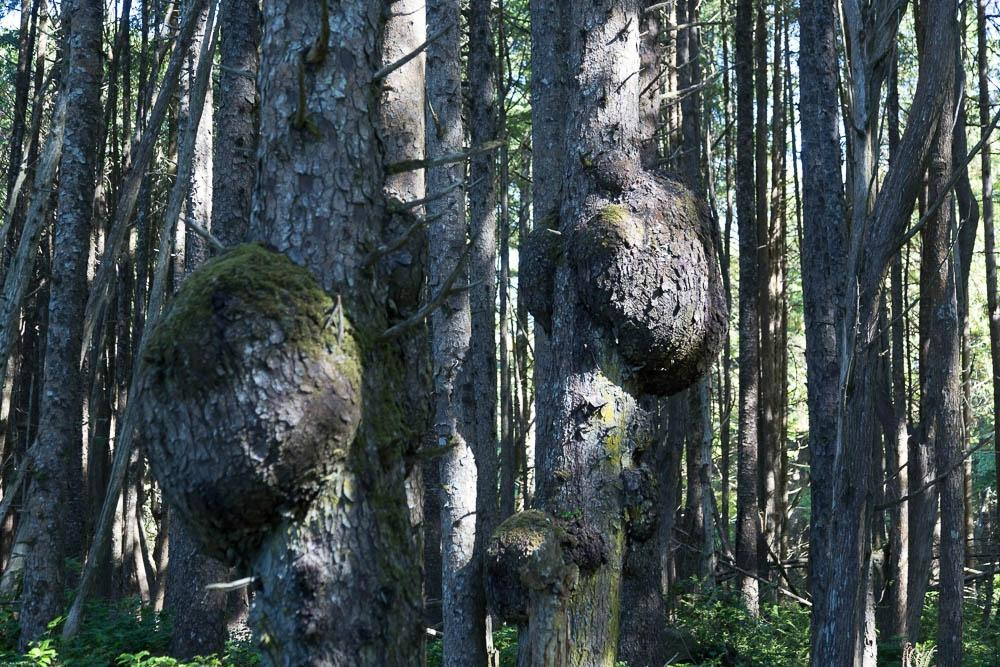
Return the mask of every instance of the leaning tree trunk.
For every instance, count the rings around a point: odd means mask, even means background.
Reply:
[[[655,527],[655,493],[650,469],[634,465],[646,443],[649,416],[635,398],[640,394],[668,395],[689,386],[712,365],[726,331],[726,314],[712,228],[703,204],[683,187],[640,166],[639,93],[639,2],[630,0],[604,0],[565,7],[570,42],[566,57],[573,79],[565,153],[565,187],[558,219],[534,231],[524,243],[521,274],[532,295],[531,312],[551,333],[551,422],[536,509],[512,516],[496,530],[487,556],[490,596],[499,615],[523,625],[520,664],[613,665],[617,653],[622,561],[626,532],[651,534]]]
[[[209,553],[245,568],[254,576],[255,594],[251,618],[266,665],[413,665],[418,663],[420,590],[405,498],[403,452],[406,426],[396,405],[403,374],[400,347],[384,334],[388,326],[385,287],[364,268],[379,239],[386,213],[382,195],[383,161],[376,137],[377,88],[371,81],[379,68],[385,5],[380,2],[305,3],[278,1],[265,4],[260,76],[261,93],[259,167],[249,234],[263,243],[240,246],[210,261],[188,278],[146,343],[140,380],[142,420],[151,463],[168,501]]]
[[[846,322],[852,322],[840,347],[838,426],[834,431],[832,464],[826,472],[832,477],[830,505],[821,509],[830,512],[825,549],[812,551],[817,570],[828,577],[828,588],[822,592],[825,614],[815,621],[812,662],[817,665],[850,664],[856,657],[861,630],[865,627],[867,584],[870,568],[870,531],[872,516],[872,459],[875,449],[876,418],[875,413],[877,359],[881,351],[878,321],[883,284],[889,265],[906,236],[906,229],[920,185],[921,173],[947,100],[951,95],[954,74],[955,6],[954,0],[927,0],[922,16],[925,27],[925,44],[934,44],[934,56],[921,58],[918,81],[905,132],[900,142],[897,163],[890,166],[865,226],[852,229],[846,272],[851,290],[843,300]],[[816,184],[826,190],[830,183]]]
[[[226,596],[224,592],[206,590],[205,586],[229,580],[228,568],[217,560],[201,554],[196,541],[186,523],[182,521],[168,521],[168,570],[160,576],[166,576],[165,607],[171,614],[173,621],[170,644],[171,655],[186,659],[218,652],[224,648],[226,637]],[[191,133],[192,147],[190,177],[185,185],[186,191],[183,219],[206,228],[210,227],[213,214],[213,166],[212,143],[213,135],[212,92],[208,76],[204,77],[205,91],[196,91],[198,72],[203,52],[209,61],[203,65],[209,67],[215,52],[202,49],[206,42],[213,44],[214,14],[207,6],[201,13],[195,36],[189,46],[185,66],[178,88],[178,134]],[[178,281],[204,263],[208,256],[207,242],[194,231],[189,224],[179,225],[177,247],[182,248],[183,264],[174,276]],[[203,104],[191,104],[196,96]]]
[[[95,169],[98,145],[102,68],[101,49],[104,5],[102,0],[80,0],[65,7],[70,24],[66,80],[62,94],[67,96],[67,113],[60,167],[57,216],[53,238],[52,278],[37,440],[34,459],[34,475],[22,521],[32,547],[26,561],[20,621],[22,647],[45,632],[48,623],[62,611],[66,580],[65,559],[81,555],[83,489],[82,456],[84,384],[79,368],[83,310],[87,284],[86,275],[96,178]]]

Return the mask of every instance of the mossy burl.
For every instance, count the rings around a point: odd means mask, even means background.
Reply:
[[[310,272],[281,253],[270,250],[259,244],[251,243],[238,246],[208,261],[186,279],[150,335],[143,352],[143,361],[170,376],[171,381],[184,383],[190,391],[209,389],[228,379],[227,368],[237,357],[235,344],[251,340],[227,340],[205,329],[215,326],[219,333],[224,325],[241,317],[275,324],[284,340],[275,340],[272,327],[254,326],[249,335],[294,349],[306,357],[314,357],[326,351],[337,350],[341,359],[341,372],[350,377],[360,379],[362,353],[356,341],[352,325],[346,313],[337,313],[333,298],[322,289]]]

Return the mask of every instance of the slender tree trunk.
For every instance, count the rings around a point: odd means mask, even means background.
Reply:
[[[212,230],[214,235],[227,247],[246,241],[250,213],[251,196],[254,182],[258,138],[257,95],[256,80],[258,72],[261,23],[259,0],[222,0],[220,7],[220,22],[218,97],[226,102],[215,109],[214,163],[221,167],[213,170]]]
[[[478,603],[485,609],[481,564],[486,545],[499,521],[497,401],[497,323],[496,313],[497,291],[497,220],[498,198],[503,197],[505,217],[507,213],[506,192],[498,193],[497,150],[473,155],[470,168],[471,190],[469,196],[470,229],[472,250],[469,260],[469,277],[475,277],[476,285],[470,290],[471,330],[468,354],[468,377],[461,400],[466,404],[462,411],[472,420],[471,436],[477,471],[476,500],[475,558],[481,563],[475,568]],[[497,87],[498,83],[496,40],[491,26],[492,18],[492,0],[471,0],[469,15],[469,41],[468,80],[472,93],[470,103],[471,140],[474,147],[481,147],[498,139]],[[487,662],[496,664],[499,659],[493,648],[491,622],[487,616],[484,631]],[[510,384],[508,380],[503,403],[509,443],[510,419]],[[462,652],[469,655],[462,664],[479,664],[463,640]],[[499,335],[506,341],[508,333],[502,328]]]
[[[1000,414],[1000,300],[998,294],[995,227],[993,215],[992,142],[988,142],[981,148],[980,159],[982,207],[982,216],[984,228],[984,247],[991,364],[992,395],[994,415]],[[987,27],[986,0],[980,0],[977,4],[977,63],[980,128],[986,128],[990,120],[989,54],[987,43]],[[1000,545],[1000,502],[998,502],[991,536],[992,560],[991,571],[995,571],[998,549]],[[1000,429],[995,429],[993,439],[994,460],[996,465],[997,488],[1000,488]]]
[[[435,397],[434,434],[438,446],[444,450],[440,463],[442,554],[442,593],[445,664],[450,666],[486,664],[485,611],[481,580],[481,563],[475,548],[478,518],[477,505],[476,413],[469,394],[473,387],[470,341],[472,329],[469,292],[463,291],[451,295],[432,317],[432,361]],[[426,137],[428,159],[463,151],[464,141],[461,94],[460,7],[457,0],[433,0],[427,4],[428,25],[451,26],[445,35],[427,48],[427,80],[428,112]],[[429,281],[433,295],[449,289],[447,278],[458,270],[460,285],[468,281],[469,270],[464,258],[467,239],[463,164],[458,163],[428,169],[428,190],[432,193],[451,191],[428,205],[430,262]]]
[[[909,431],[907,416],[906,372],[905,364],[906,346],[905,328],[906,306],[904,295],[903,259],[900,252],[893,260],[890,272],[891,287],[891,388],[894,429],[886,444],[887,473],[890,477],[886,502],[895,503],[908,493],[910,472],[908,459]],[[890,556],[887,570],[889,581],[889,624],[883,636],[898,638],[905,644],[909,633],[907,629],[907,600],[909,576],[909,512],[906,504],[895,504],[890,509]],[[888,80],[888,93],[887,97],[890,162],[895,162],[899,139],[898,54],[894,56]]]
[[[947,188],[953,173],[953,151],[954,91],[943,98],[943,106],[934,142],[929,155],[929,202],[945,198],[935,214],[930,216],[923,230],[923,242],[921,306],[929,309],[927,319],[927,363],[922,390],[923,437],[934,452],[935,474],[945,477],[940,487],[940,541],[938,566],[940,582],[938,644],[938,662],[944,667],[961,665],[962,609],[965,559],[964,478],[961,403],[960,329],[958,259],[958,229],[954,216],[954,200]],[[942,29],[957,33],[957,24],[953,18]],[[926,42],[925,56],[930,57],[931,42]],[[957,37],[950,42],[958,49]]]
[[[806,337],[811,503],[810,526],[810,591],[814,604],[811,628],[813,652],[812,665],[827,665],[815,652],[821,641],[820,634],[833,611],[830,607],[829,530],[835,433],[838,415],[839,341],[841,334],[843,287],[838,277],[842,275],[846,252],[845,214],[840,166],[841,160],[837,95],[836,36],[834,3],[830,0],[803,0],[800,11],[800,40],[814,46],[800,51],[800,107],[802,130],[803,198],[802,273]]]
[[[78,0],[65,8],[70,25],[66,80],[63,94],[67,96],[67,117],[60,171],[49,316],[35,471],[24,518],[33,543],[26,567],[20,621],[22,646],[42,635],[47,625],[62,610],[63,590],[66,583],[65,559],[79,555],[82,549],[82,429],[84,388],[79,369],[82,311],[85,293],[98,138],[102,70],[103,2],[96,0]]]
[[[388,163],[422,159],[425,155],[425,56],[422,52],[385,77],[379,109],[379,129]],[[410,317],[419,307],[423,297],[427,259],[427,234],[420,218],[426,214],[422,206],[393,214],[385,228],[385,243],[398,249],[381,258],[379,268],[389,284],[391,297],[401,317]],[[438,618],[428,618],[428,626],[439,625],[440,575],[440,529],[436,487],[431,487],[438,478],[436,460],[415,464],[408,469],[407,490],[410,519],[423,573],[425,614],[438,613]],[[425,323],[415,327],[401,338],[406,362],[406,397],[403,402],[411,430],[411,450],[433,445],[430,427],[431,388],[429,331]],[[413,53],[426,39],[426,17],[422,0],[403,0],[395,3],[386,25],[383,38],[382,66],[386,67]],[[387,175],[383,189],[388,200],[403,203],[424,199],[426,193],[424,168]],[[429,604],[428,595],[434,599],[434,605]]]
[[[825,607],[813,637],[817,638],[812,657],[815,665],[848,664],[857,658],[865,621],[870,561],[870,538],[873,490],[871,477],[876,429],[875,406],[877,388],[878,314],[885,275],[906,231],[920,183],[921,172],[940,119],[945,99],[951,95],[954,73],[954,28],[955,4],[950,0],[927,0],[925,44],[935,44],[934,57],[921,58],[918,81],[907,127],[900,141],[897,164],[889,168],[871,214],[861,227],[853,226],[846,272],[851,288],[844,300],[845,321],[858,323],[846,330],[839,367],[840,379],[837,396],[841,398],[839,424],[834,433],[831,504],[828,509],[830,520],[825,551],[812,551],[813,557],[826,561],[813,569],[829,572],[829,587],[819,604]],[[891,33],[879,38],[891,39]],[[822,187],[829,189],[829,180]]]
[[[206,585],[229,581],[229,569],[217,560],[201,554],[194,536],[184,521],[171,521],[169,527],[168,570],[166,574],[165,607],[174,617],[169,651],[176,657],[189,659],[197,655],[208,655],[223,650],[226,638],[227,597],[225,593],[205,590]],[[175,275],[176,282],[197,269],[208,257],[207,241],[195,233],[188,221],[209,229],[214,216],[213,185],[213,96],[209,78],[205,78],[205,92],[196,91],[198,70],[202,65],[203,43],[212,42],[215,26],[207,6],[202,13],[196,33],[188,49],[187,62],[178,87],[178,134],[193,133],[192,165],[185,198],[184,225],[178,228],[178,246],[183,248],[183,264]],[[203,100],[201,109],[191,103],[197,96]],[[214,51],[207,51],[208,66],[214,56]]]
[[[530,0],[531,48],[532,213],[534,234],[552,225],[557,218],[563,194],[566,132],[565,112],[569,99],[570,76],[565,61],[568,44],[568,27],[565,21],[566,5],[542,0]],[[549,338],[551,326],[551,310],[546,317],[534,317],[535,358],[534,377],[536,404],[536,470],[548,469],[549,450],[554,436],[552,432],[554,381]],[[540,476],[536,480],[536,487],[544,483]],[[525,290],[525,299],[531,298],[529,290]]]
[[[750,573],[756,574],[759,568],[758,545],[760,532],[758,481],[759,320],[757,284],[758,278],[758,250],[760,246],[754,208],[753,99],[753,75],[752,0],[737,0],[735,43],[737,115],[736,124],[736,181],[740,255],[739,334],[739,408],[737,484],[736,565],[744,574],[740,574],[740,589],[745,604],[751,614],[757,615],[759,602],[757,581]]]

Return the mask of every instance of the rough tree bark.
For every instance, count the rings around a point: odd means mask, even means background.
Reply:
[[[735,31],[736,107],[736,191],[740,259],[739,266],[740,288],[739,295],[739,412],[737,466],[736,566],[741,570],[740,587],[744,603],[751,614],[756,615],[759,603],[757,579],[752,576],[758,572],[758,542],[760,535],[758,482],[759,320],[757,286],[759,241],[755,218],[753,98],[753,46],[752,29],[753,7],[752,0],[737,0]]]
[[[215,236],[227,247],[246,241],[255,174],[257,141],[257,93],[256,80],[258,72],[261,23],[259,0],[221,0],[220,17],[218,97],[226,102],[215,109],[215,122],[214,163],[225,167],[213,170],[212,230]]]
[[[521,664],[612,665],[617,655],[622,557],[626,532],[653,534],[655,498],[649,469],[635,464],[648,444],[649,416],[635,398],[642,394],[666,395],[686,388],[710,367],[726,333],[726,315],[713,231],[703,204],[682,186],[640,166],[639,87],[639,3],[631,0],[604,0],[564,7],[569,40],[566,59],[573,78],[565,152],[565,181],[556,235],[543,225],[524,241],[521,275],[532,295],[531,314],[551,331],[551,430],[536,503],[541,509],[515,514],[496,530],[488,554],[488,587],[497,614],[523,625]]]
[[[802,132],[803,192],[802,274],[806,339],[810,464],[812,504],[810,519],[810,592],[815,605],[811,627],[813,648],[817,646],[820,630],[827,621],[830,579],[828,571],[827,539],[834,440],[837,423],[839,368],[838,346],[843,318],[843,287],[840,281],[846,256],[846,232],[841,170],[841,159],[838,111],[835,6],[833,0],[803,0],[800,12],[800,39],[814,47],[800,51],[800,101]],[[825,665],[814,656],[812,665]]]
[[[420,590],[404,489],[405,425],[395,402],[402,379],[400,346],[383,336],[388,324],[385,287],[364,268],[377,246],[386,215],[382,195],[383,159],[376,137],[377,87],[370,84],[381,63],[381,35],[386,7],[380,1],[336,3],[268,2],[265,7],[260,74],[261,109],[259,167],[249,234],[268,245],[244,245],[208,262],[188,279],[151,336],[143,356],[140,399],[151,464],[169,502],[209,552],[247,568],[255,578],[256,592],[251,617],[266,665],[409,665],[418,663]]]
[[[379,270],[389,286],[393,317],[408,318],[420,307],[420,300],[424,293],[427,241],[423,207],[401,208],[405,203],[423,199],[426,193],[424,168],[387,174],[384,184],[385,197],[402,209],[391,214],[384,230],[384,243],[395,250],[380,257]],[[384,77],[379,108],[379,129],[387,163],[422,159],[425,154],[425,56],[422,52]],[[419,555],[429,548],[436,558],[422,558],[425,612],[429,611],[428,596],[440,600],[440,555],[438,506],[434,501],[438,490],[430,488],[432,480],[437,480],[437,460],[414,462],[408,469],[407,492],[411,526]],[[430,444],[430,346],[427,324],[422,322],[400,338],[406,360],[406,397],[404,403],[413,442],[422,447]],[[422,0],[400,0],[394,3],[387,20],[383,37],[382,66],[388,67],[411,55],[426,39],[426,17]],[[436,625],[440,620],[428,620],[428,625]]]
[[[444,661],[449,667],[486,664],[485,601],[482,587],[481,560],[476,552],[478,476],[477,472],[475,407],[469,400],[472,382],[469,349],[472,329],[469,292],[462,290],[452,292],[431,318],[431,341],[434,384],[434,438],[443,453],[440,460],[440,481],[442,564],[442,609],[444,629]],[[432,0],[426,4],[428,25],[447,26],[445,35],[427,47],[427,87],[428,109],[426,133],[428,159],[462,152],[465,142],[462,116],[460,3],[456,0]],[[447,193],[428,204],[429,230],[429,288],[434,295],[449,291],[448,278],[457,270],[459,287],[468,282],[466,258],[467,226],[463,163],[459,162],[428,169],[428,190],[432,193]]]
[[[469,275],[475,282],[469,293],[471,316],[471,333],[468,355],[468,378],[462,397],[474,425],[472,435],[477,470],[475,543],[477,604],[485,611],[482,570],[485,547],[499,519],[497,416],[496,276],[498,187],[495,150],[473,155],[471,160],[469,206],[472,250],[469,259]],[[468,80],[471,91],[470,108],[470,134],[473,147],[478,148],[496,140],[498,126],[496,45],[492,29],[491,0],[471,0],[469,7],[469,41]],[[495,663],[490,620],[487,616],[484,631],[487,659]],[[456,641],[454,646],[462,645],[460,652],[470,654],[463,663],[478,666],[475,654],[468,651],[468,643]],[[509,422],[510,414],[507,410],[503,418]],[[500,335],[506,340],[506,332],[502,330]],[[513,452],[508,438],[508,452]]]
[[[815,621],[812,661],[817,665],[848,664],[857,659],[861,629],[865,627],[867,584],[870,568],[870,537],[872,510],[873,435],[877,432],[875,412],[877,358],[880,353],[878,321],[884,279],[890,263],[906,236],[906,229],[920,184],[922,170],[946,100],[953,93],[956,2],[952,0],[927,0],[921,14],[925,27],[924,44],[934,44],[934,56],[921,58],[917,85],[905,133],[900,141],[897,164],[891,165],[864,225],[852,227],[846,267],[847,285],[843,302],[847,325],[841,345],[837,396],[839,403],[830,468],[822,472],[832,478],[830,505],[819,510],[830,513],[824,548],[812,551],[816,571],[826,577],[827,588],[813,602],[824,608]],[[829,188],[827,181],[819,187]]]
[[[954,170],[953,159],[954,86],[953,79],[944,83],[952,90],[943,96],[941,113],[935,138],[929,155],[928,178],[928,201],[933,202],[944,199],[936,212],[928,218],[922,231],[921,290],[921,310],[926,309],[927,361],[921,394],[922,436],[934,454],[934,476],[944,476],[938,492],[940,500],[939,591],[938,660],[940,665],[949,667],[961,665],[962,645],[961,641],[965,551],[964,526],[963,436],[961,406],[960,324],[958,300],[958,231],[954,211],[954,199],[948,186]],[[957,49],[957,22],[952,18],[949,25],[941,28],[956,33],[950,42]],[[927,42],[924,53],[930,58],[931,43]]]
[[[165,607],[171,614],[173,621],[170,644],[171,655],[186,659],[199,655],[208,655],[223,650],[226,636],[227,596],[222,592],[205,590],[206,585],[228,581],[229,569],[216,559],[201,554],[196,541],[186,523],[182,521],[169,521],[168,568],[166,574]],[[185,65],[178,88],[178,134],[193,132],[192,166],[187,184],[183,219],[210,229],[213,218],[213,113],[212,88],[207,77],[205,93],[195,91],[205,41],[213,39],[215,13],[206,7],[201,14],[194,38],[189,46]],[[208,244],[187,224],[178,227],[178,244],[183,261],[174,277],[177,282],[200,266],[208,257]],[[196,95],[204,95],[202,108],[193,108],[192,99]],[[214,50],[204,54],[211,60],[214,56]],[[248,196],[244,209],[250,204]]]
[[[23,518],[25,530],[32,544],[26,563],[20,621],[22,646],[39,637],[51,620],[61,612],[66,581],[65,558],[79,556],[82,545],[82,510],[83,494],[82,455],[84,386],[79,369],[81,330],[96,177],[94,172],[98,146],[102,70],[103,2],[99,0],[78,0],[64,7],[69,23],[66,79],[62,94],[66,96],[67,114],[60,167],[57,213],[53,243],[52,280],[45,356],[33,480]]]
[[[531,47],[532,189],[532,233],[558,226],[558,211],[563,191],[566,132],[564,115],[569,94],[570,76],[565,63],[568,35],[564,19],[565,5],[544,0],[530,0]],[[535,356],[534,375],[536,406],[536,469],[546,470],[549,444],[551,443],[552,398],[549,340],[551,317],[550,308],[548,313],[535,320]],[[523,298],[529,312],[534,310],[531,294],[524,293]],[[542,481],[536,478],[536,487]]]

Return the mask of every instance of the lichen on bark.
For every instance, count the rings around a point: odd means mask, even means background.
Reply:
[[[258,244],[240,246],[206,263],[188,278],[151,335],[142,357],[142,419],[147,453],[169,500],[191,526],[206,552],[232,563],[240,562],[276,523],[300,513],[315,496],[334,463],[345,458],[361,417],[361,354],[350,319],[318,285],[308,270]]]

